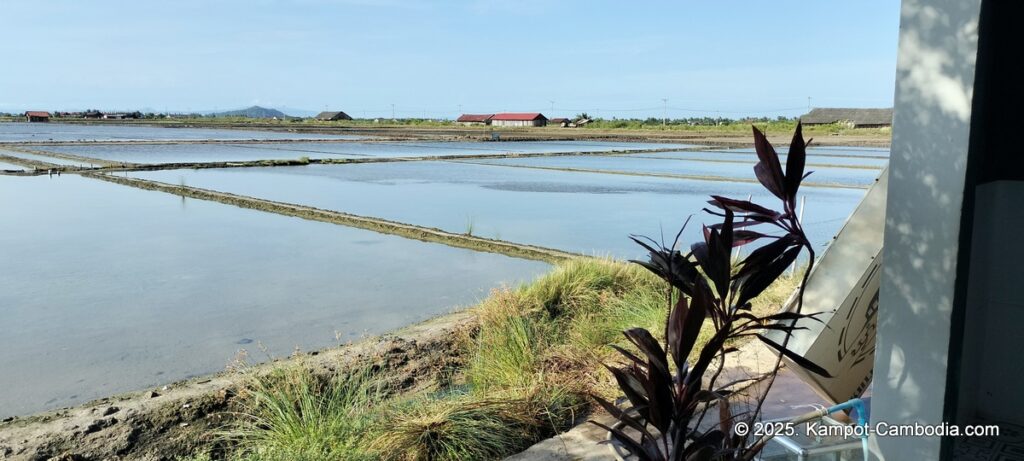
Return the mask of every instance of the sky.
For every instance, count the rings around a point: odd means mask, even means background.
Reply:
[[[355,117],[390,117],[393,108],[397,117],[448,118],[460,113],[541,112],[551,118],[584,112],[604,118],[723,116],[797,116],[812,107],[891,107],[893,99],[899,12],[899,0],[831,1],[693,1],[655,2],[519,0],[511,1],[299,0],[191,0],[157,1],[4,0],[0,8],[0,28],[6,38],[0,46],[0,111],[101,109],[170,112],[228,110],[255,105],[278,108],[296,115],[328,109],[343,110]]]

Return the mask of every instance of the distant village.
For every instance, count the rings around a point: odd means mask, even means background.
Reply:
[[[242,117],[294,121],[314,120],[323,122],[348,121],[354,119],[343,111],[323,111],[313,117],[291,117],[277,111],[254,106],[248,109],[216,114],[177,114],[130,112],[104,112],[97,110],[69,112],[27,111],[20,115],[28,122],[48,122],[54,119],[126,120],[211,117]],[[517,112],[511,113],[463,114],[453,121],[464,126],[522,127],[541,127],[550,126],[564,128],[574,128],[586,126],[596,120],[584,113],[571,118],[560,117],[550,118],[538,112]],[[798,118],[805,125],[817,125],[840,124],[849,128],[879,128],[892,126],[893,108],[815,108]],[[729,119],[703,117],[699,118],[682,119],[683,123],[694,125],[709,125],[736,122]],[[738,120],[752,122],[767,121],[767,118]],[[249,110],[262,115],[247,115]],[[673,119],[671,124],[678,124],[681,120]],[[374,122],[382,122],[382,118],[375,118]],[[17,118],[16,114],[6,114],[10,117]],[[662,119],[651,118],[655,123]],[[787,120],[784,116],[778,120]]]

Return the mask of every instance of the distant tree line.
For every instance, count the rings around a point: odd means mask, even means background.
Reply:
[[[572,120],[576,121],[587,119],[613,125],[620,124],[624,126],[635,125],[676,125],[699,126],[716,126],[736,124],[768,123],[773,122],[796,122],[799,117],[787,117],[783,116],[771,117],[752,117],[738,118],[716,117],[694,117],[665,119],[658,117],[636,118],[621,118],[613,117],[609,119],[591,116],[584,112],[576,115]]]

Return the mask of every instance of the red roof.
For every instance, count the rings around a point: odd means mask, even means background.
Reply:
[[[492,118],[492,120],[519,121],[529,121],[541,119],[547,120],[541,113],[501,113],[495,114]]]
[[[27,111],[24,116],[35,117],[50,117],[50,113],[49,112],[41,111]]]
[[[462,114],[457,120],[457,122],[485,122],[489,120],[493,117],[493,114]]]

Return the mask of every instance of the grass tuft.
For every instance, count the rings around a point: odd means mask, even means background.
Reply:
[[[368,372],[362,371],[329,379],[315,376],[309,371],[295,367],[277,370],[265,376],[255,378],[243,395],[243,408],[237,426],[223,434],[224,438],[234,441],[246,448],[238,452],[239,459],[267,460],[286,459],[336,459],[342,455],[347,459],[373,459],[362,448],[369,428],[373,425],[374,410],[384,398],[384,391]]]
[[[371,445],[383,459],[414,461],[424,460],[449,461],[499,459],[524,449],[535,441],[566,429],[571,425],[574,413],[565,409],[575,407],[569,402],[578,402],[567,394],[550,389],[499,393],[482,400],[470,394],[446,399],[416,399],[394,406],[382,420],[387,422]]]

